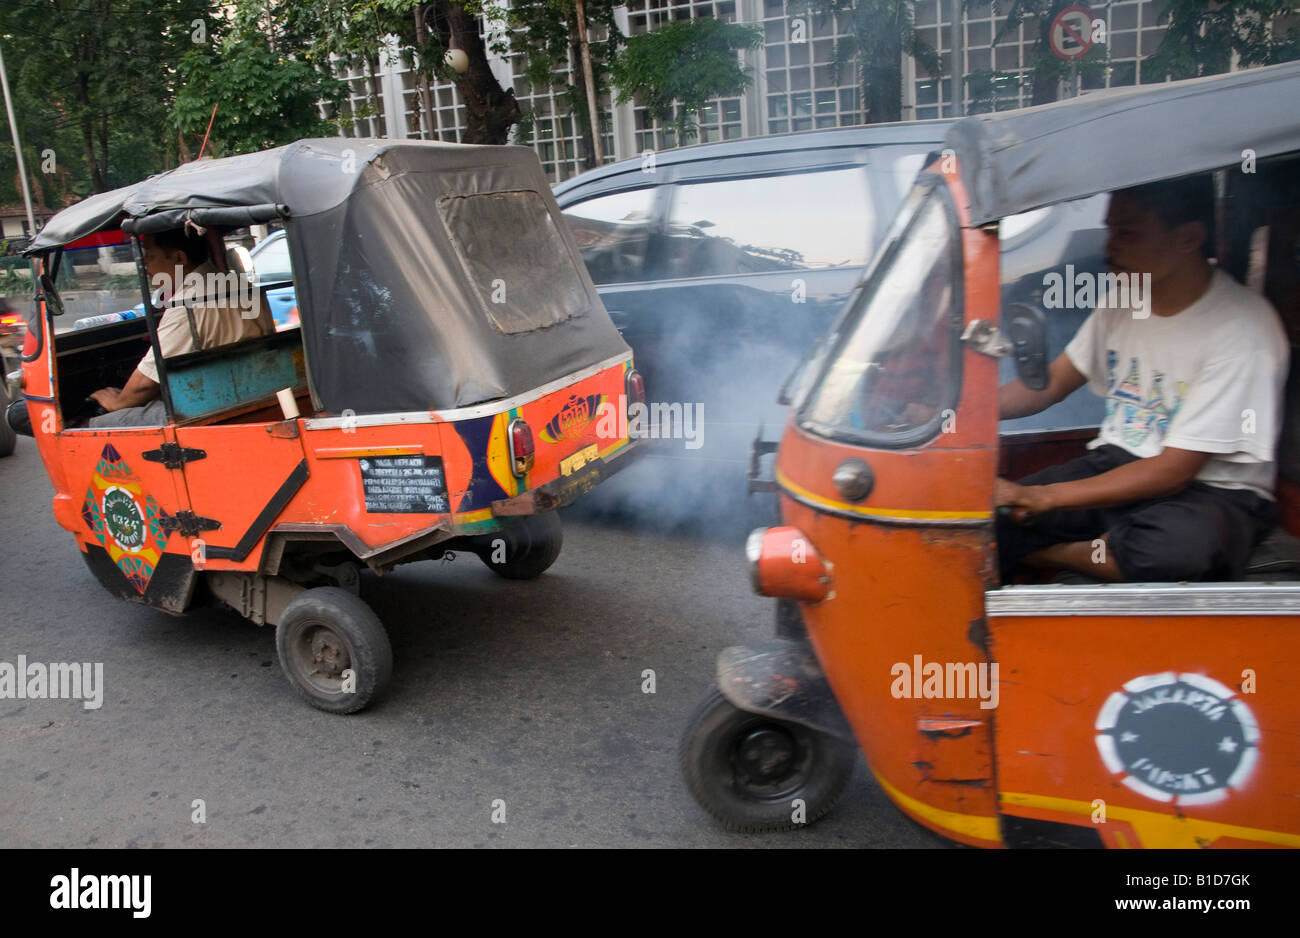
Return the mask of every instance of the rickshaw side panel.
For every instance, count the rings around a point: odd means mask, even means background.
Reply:
[[[206,570],[258,570],[266,535],[277,518],[284,517],[292,501],[310,478],[296,422],[258,423],[176,427],[173,431],[179,448],[173,461],[174,472],[186,488],[188,505],[195,519],[187,534],[196,559]]]
[[[1300,846],[1300,680],[1291,666],[1300,622],[1294,615],[1134,615],[1058,615],[989,617],[989,628],[1002,682],[995,733],[1000,809],[1005,815],[1092,830],[1108,848]],[[1169,681],[1186,675],[1201,676],[1181,690]],[[1257,740],[1241,729],[1252,722],[1257,726]]]
[[[53,439],[66,485],[55,497],[55,515],[66,528],[67,519],[92,572],[109,591],[121,598],[181,613],[189,604],[195,581],[188,540],[177,532],[176,518],[187,508],[181,479],[163,465],[162,456],[170,428],[123,428],[112,432],[76,431],[59,433]]]
[[[989,532],[978,528],[938,530],[848,523],[785,498],[781,502],[784,521],[799,528],[831,563],[843,557],[842,574],[833,577],[833,595],[819,604],[801,606],[811,643],[878,782],[905,813],[944,836],[975,846],[1000,846],[993,760],[992,709],[983,709],[974,693],[967,699],[929,698],[914,671],[923,650],[922,664],[954,662],[988,663],[981,641],[983,569],[989,546]],[[951,629],[952,622],[970,623],[968,630]],[[872,557],[866,566],[850,558]],[[991,473],[993,453],[982,470]]]
[[[499,503],[525,494],[585,466],[582,453],[611,459],[628,445],[626,422],[610,418],[622,410],[625,371],[632,365],[629,359],[592,372],[530,400],[425,414],[355,416],[308,419],[294,423],[264,425],[257,430],[263,437],[286,426],[301,434],[301,452],[308,478],[285,506],[272,528],[300,533],[314,528],[345,532],[346,546],[366,558],[417,540],[422,548],[456,536],[494,531],[509,521]],[[537,451],[534,466],[522,481],[511,472],[507,433],[510,422],[520,416],[531,426]],[[424,492],[424,506],[400,493],[402,474],[417,478],[411,490]],[[260,546],[239,566],[214,565],[214,569],[255,569]],[[284,448],[285,464],[275,479],[288,478],[292,447]],[[267,446],[252,433],[248,445]],[[250,502],[243,515],[259,506]],[[394,481],[385,485],[384,474]]]
[[[456,411],[443,412],[442,436],[444,450],[450,455],[448,475],[456,534],[487,533],[502,526],[502,519],[513,513],[529,513],[526,505],[513,508],[504,503],[572,474],[598,459],[611,459],[621,455],[629,443],[626,415],[625,378],[631,367],[631,358],[601,369],[574,382],[492,414],[455,420]],[[521,480],[511,469],[508,439],[509,425],[514,419],[523,419],[531,429],[535,450],[533,467]]]

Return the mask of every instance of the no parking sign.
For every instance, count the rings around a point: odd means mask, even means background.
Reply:
[[[1093,15],[1090,9],[1081,5],[1074,5],[1064,9],[1053,19],[1049,32],[1049,44],[1054,54],[1069,62],[1084,56],[1093,45]]]

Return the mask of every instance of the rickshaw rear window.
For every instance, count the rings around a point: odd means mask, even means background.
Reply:
[[[893,447],[915,445],[937,434],[954,404],[959,384],[959,340],[961,274],[952,211],[941,187],[919,185],[901,211],[907,226],[883,248],[884,252],[843,328],[842,334],[800,414],[804,427],[825,435],[848,436],[870,445]]]
[[[564,241],[542,197],[531,189],[451,197],[441,200],[440,207],[452,240],[494,326],[508,334],[527,332],[563,322],[589,303],[588,293]]]

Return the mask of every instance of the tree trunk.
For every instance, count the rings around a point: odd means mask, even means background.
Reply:
[[[594,165],[598,165],[603,162],[603,142],[600,131],[599,110],[599,97],[595,88],[594,68],[590,57],[590,44],[583,0],[574,0],[576,22],[579,41],[579,55],[576,61],[582,65],[582,85],[586,106],[586,110],[591,131],[591,147],[589,151],[593,156]]]
[[[478,17],[471,14],[455,0],[436,0],[437,14],[434,28],[445,48],[459,48],[466,53],[469,63],[466,73],[457,77],[456,84],[466,108],[466,126],[462,142],[482,144],[506,144],[511,127],[520,119],[521,112],[513,91],[502,88],[489,66],[485,45],[479,31]]]
[[[424,116],[422,136],[427,139],[437,139],[432,101],[426,69],[428,63],[420,62],[420,70],[417,74],[416,78],[421,110]],[[427,7],[423,5],[417,5],[413,10],[417,46],[423,48],[428,38],[428,31],[425,18]]]
[[[101,118],[99,132],[100,154],[100,164],[102,168],[105,179],[105,185],[107,186],[109,182],[108,178],[109,164],[109,143],[108,120],[107,113],[102,113]]]
[[[97,161],[94,128],[94,114],[90,107],[88,84],[89,76],[83,72],[77,75],[77,99],[82,109],[80,117],[83,145],[94,192],[98,193],[107,191],[106,169]]]
[[[900,39],[892,38],[877,41],[873,50],[871,60],[861,71],[864,77],[863,90],[864,123],[874,123],[895,122],[901,120],[902,92],[902,47]]]
[[[570,57],[573,64],[573,99],[582,103],[582,107],[574,108],[573,118],[583,142],[582,166],[585,171],[596,167],[594,136],[590,125],[589,108],[586,97],[585,73],[579,44],[575,42],[570,44]],[[562,145],[557,142],[557,159],[563,159]]]
[[[1058,71],[1054,68],[1046,69],[1035,67],[1032,72],[1031,91],[1031,105],[1037,105],[1058,101],[1060,87],[1060,79]],[[1038,20],[1038,55],[1040,60],[1049,60],[1054,54],[1051,50],[1051,25],[1056,15],[1069,4],[1056,0],[1049,11],[1048,15]]]
[[[376,60],[366,57],[367,88],[370,96],[370,105],[372,109],[378,108],[381,99],[376,78]],[[381,127],[385,125],[382,113],[369,118],[369,126],[373,136],[384,136],[380,134],[373,134],[377,124]]]

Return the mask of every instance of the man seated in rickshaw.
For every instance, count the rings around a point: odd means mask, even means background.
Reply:
[[[259,312],[255,304],[249,311],[240,306],[238,290],[234,296],[222,296],[225,290],[217,291],[216,301],[207,298],[212,295],[207,286],[223,276],[212,261],[207,239],[195,233],[176,229],[142,236],[144,265],[151,285],[163,284],[158,302],[172,302],[157,324],[158,343],[165,359],[200,349],[217,347],[268,334],[275,331],[268,312]],[[109,413],[90,419],[91,427],[159,426],[168,419],[160,395],[157,365],[152,347],[144,355],[123,388],[102,388],[90,396]],[[193,324],[186,310],[187,304],[193,311]]]
[[[997,533],[1003,583],[1008,582],[1019,564],[1068,570],[1111,581],[1240,580],[1252,549],[1274,524],[1274,451],[1280,428],[1289,349],[1279,317],[1268,302],[1211,265],[1207,259],[1213,224],[1213,181],[1207,176],[1151,184],[1112,193],[1107,216],[1107,261],[1115,274],[1151,277],[1146,309],[1096,308],[1061,355],[1050,365],[1047,388],[1034,392],[1017,379],[999,389],[999,410],[1002,420],[1034,414],[1059,401],[1085,383],[1105,400],[1105,419],[1087,455],[1016,481],[996,481]]]

